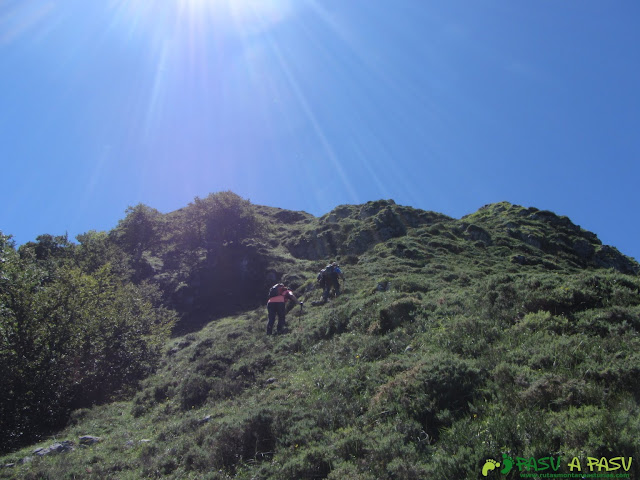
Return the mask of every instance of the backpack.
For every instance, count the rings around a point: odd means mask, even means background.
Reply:
[[[278,296],[281,288],[283,286],[280,284],[276,284],[272,286],[269,291],[269,298],[272,298]]]
[[[334,274],[335,272],[335,268],[333,265],[329,264],[323,269],[322,269],[320,273],[324,276],[322,277],[328,277]]]
[[[329,264],[318,273],[317,280],[319,282],[324,285],[325,280],[329,277],[334,273],[335,269],[333,265]]]

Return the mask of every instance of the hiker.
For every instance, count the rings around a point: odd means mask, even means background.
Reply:
[[[286,301],[299,302],[291,290],[282,283],[279,283],[270,288],[269,299],[267,305],[268,318],[267,329],[267,335],[272,335],[273,326],[277,315],[278,321],[276,332],[279,334],[285,333],[286,329],[285,319],[286,311],[285,305]]]
[[[332,262],[322,269],[318,275],[318,280],[320,285],[323,289],[323,302],[327,301],[333,287],[334,296],[338,296],[340,293],[340,288],[339,279],[344,280],[344,275],[337,262]]]

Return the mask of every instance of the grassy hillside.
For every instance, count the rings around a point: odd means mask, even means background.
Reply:
[[[260,206],[251,207],[259,222],[251,227],[256,236],[222,240],[213,247],[196,239],[188,249],[175,228],[197,205],[163,216],[157,213],[151,242],[133,244],[137,279],[155,282],[164,292],[167,303],[183,315],[177,332],[166,346],[157,372],[142,381],[136,393],[119,401],[74,411],[67,427],[42,443],[4,455],[0,460],[0,478],[58,479],[225,478],[256,479],[481,479],[488,458],[501,463],[487,478],[520,478],[521,470],[536,472],[530,459],[561,458],[559,472],[567,472],[575,456],[586,474],[589,458],[634,458],[628,470],[614,471],[640,479],[640,286],[640,265],[566,219],[549,212],[502,203],[490,205],[460,220],[383,201],[342,206],[321,217]],[[266,337],[266,295],[269,285],[283,279],[305,303],[288,312],[289,334]],[[342,295],[321,306],[310,306],[321,295],[315,285],[316,273],[330,260],[338,260],[347,277]],[[33,450],[65,439],[73,443],[74,451],[39,457]],[[101,437],[94,445],[79,445],[83,434]],[[515,462],[507,474],[498,473],[506,464],[504,454]]]

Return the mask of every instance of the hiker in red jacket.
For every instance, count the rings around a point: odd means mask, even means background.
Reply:
[[[267,305],[268,318],[267,329],[267,335],[272,335],[272,331],[276,316],[278,317],[278,321],[276,333],[279,334],[285,333],[286,329],[285,319],[286,311],[285,305],[286,301],[298,302],[297,299],[291,290],[283,284],[280,283],[275,285],[271,288]]]

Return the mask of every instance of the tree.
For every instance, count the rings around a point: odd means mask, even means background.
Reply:
[[[175,314],[159,306],[159,294],[156,288],[145,284],[137,285],[123,282],[107,262],[89,274],[68,263],[58,265],[52,272],[31,256],[22,257],[16,252],[10,237],[0,234],[0,368],[3,375],[0,393],[0,431],[9,432],[0,438],[0,450],[17,446],[42,434],[64,422],[70,410],[106,400],[152,371],[159,359],[161,348],[175,321]]]
[[[91,231],[76,236],[79,244],[75,251],[75,259],[77,264],[84,272],[91,273],[108,263],[111,265],[113,272],[124,278],[129,278],[131,273],[128,263],[129,260],[127,255],[112,239],[106,232]]]
[[[138,283],[154,275],[154,270],[145,256],[152,248],[160,243],[160,234],[163,224],[163,218],[161,212],[142,204],[133,207],[129,207],[126,211],[127,215],[109,235],[114,242],[130,256],[130,265],[133,271],[131,279]]]
[[[125,250],[136,258],[140,257],[144,250],[148,249],[153,243],[158,232],[161,215],[159,211],[143,204],[139,204],[133,207],[128,207],[126,211],[126,217],[118,222],[118,226],[111,232],[117,243],[122,246]]]
[[[205,227],[205,237],[208,243],[216,247],[231,244],[236,244],[260,234],[264,225],[257,216],[250,202],[231,192],[227,191],[209,195],[204,201],[206,218]]]

